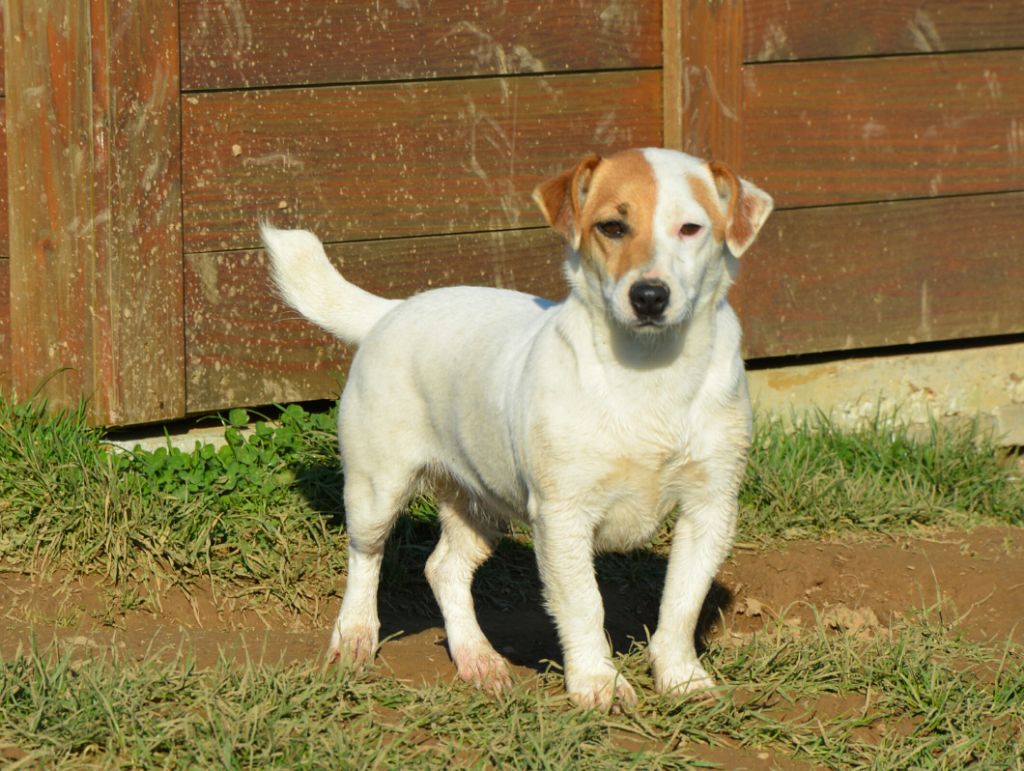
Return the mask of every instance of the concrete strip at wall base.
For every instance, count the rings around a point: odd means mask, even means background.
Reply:
[[[106,445],[113,450],[129,452],[134,451],[154,452],[161,448],[167,449],[173,448],[185,453],[190,453],[208,444],[218,449],[227,444],[225,433],[226,426],[220,425],[182,426],[180,422],[174,426],[174,430],[164,430],[168,427],[157,425],[145,426],[139,429],[118,432],[106,441]],[[245,439],[255,433],[255,423],[239,428]]]
[[[894,412],[909,424],[927,424],[930,417],[945,420],[981,418],[983,428],[992,430],[999,443],[1008,446],[1024,446],[1024,342],[945,351],[913,353],[843,360],[750,371],[748,375],[755,410],[787,419],[821,409],[844,427],[855,427],[873,419],[878,414],[888,415]]]

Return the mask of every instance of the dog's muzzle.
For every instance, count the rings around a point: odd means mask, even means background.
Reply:
[[[670,301],[670,291],[667,285],[660,281],[639,281],[630,286],[629,295],[630,304],[638,319],[642,324],[660,321]]]

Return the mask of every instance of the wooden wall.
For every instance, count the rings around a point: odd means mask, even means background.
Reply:
[[[661,144],[728,161],[775,196],[779,208],[744,263],[734,297],[745,323],[747,357],[757,358],[1024,332],[1024,216],[1024,5],[1017,0],[845,0],[638,0],[589,4],[511,0],[364,3],[316,0],[280,6],[260,0],[5,0],[7,99],[0,97],[0,163],[9,165],[0,198],[0,385],[23,397],[53,374],[45,392],[57,405],[88,396],[97,423],[140,423],[235,406],[336,395],[348,352],[284,308],[270,293],[256,226],[259,218],[316,231],[352,279],[391,297],[453,282],[507,286],[557,297],[564,293],[558,240],[544,226],[528,195],[535,184],[589,152]]]
[[[15,398],[25,398],[40,389],[54,406],[74,405],[86,397],[96,422],[119,424],[178,417],[184,413],[184,347],[181,288],[179,89],[177,8],[163,0],[90,0],[8,0],[5,4],[5,64],[9,215],[11,382]]]
[[[416,10],[389,3],[306,2],[284,19],[261,0],[242,0],[233,10],[209,0],[182,0],[183,192],[189,411],[333,395],[347,351],[281,306],[267,289],[265,257],[257,248],[256,218],[268,215],[277,226],[301,226],[316,231],[351,278],[384,295],[402,297],[430,286],[458,283],[497,284],[556,295],[563,293],[558,239],[546,231],[530,196],[533,186],[590,152],[662,143],[661,3],[592,4],[442,0]]]
[[[846,1],[820,0],[746,0],[743,37],[741,148],[743,171],[773,193],[779,206],[745,264],[736,299],[746,320],[746,346],[749,357],[772,356],[1019,333],[1024,329],[1024,124],[1024,3],[935,0]]]

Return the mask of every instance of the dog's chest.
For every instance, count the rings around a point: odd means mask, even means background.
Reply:
[[[602,512],[595,534],[595,545],[602,550],[623,550],[637,547],[647,542],[678,503],[688,487],[700,484],[703,473],[701,464],[693,460],[685,446],[670,449],[648,448],[644,450],[607,458],[604,469],[591,489],[596,510]]]

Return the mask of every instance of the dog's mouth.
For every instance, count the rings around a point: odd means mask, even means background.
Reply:
[[[662,314],[655,317],[635,316],[628,321],[627,326],[639,334],[653,334],[665,331],[685,324],[690,320],[692,308],[687,304],[681,310],[668,314]]]

